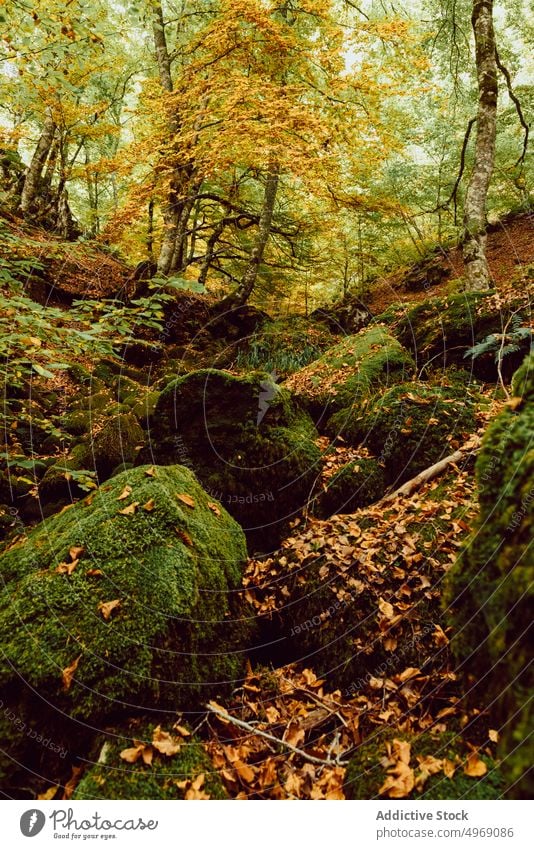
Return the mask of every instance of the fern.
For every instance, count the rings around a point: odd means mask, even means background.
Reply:
[[[522,317],[518,314],[512,316],[509,330],[504,334],[491,334],[465,352],[464,359],[469,358],[474,360],[485,354],[493,354],[495,362],[499,367],[506,356],[524,350],[527,354],[534,346],[534,334],[531,328],[522,326]]]

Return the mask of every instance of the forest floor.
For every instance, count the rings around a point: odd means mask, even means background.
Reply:
[[[499,291],[524,268],[534,263],[534,216],[531,212],[508,217],[489,228],[487,240],[487,257],[492,277]],[[452,282],[465,274],[461,248],[457,247],[449,250],[436,249],[432,256],[443,273],[442,279],[430,287],[415,291],[407,290],[405,282],[409,268],[400,268],[390,275],[380,278],[374,282],[366,303],[375,315],[382,313],[391,305],[400,301],[408,303],[419,303],[430,297],[449,293]]]
[[[439,785],[446,799],[448,782],[460,775],[465,798],[470,798],[477,783],[494,769],[499,733],[486,713],[465,702],[465,686],[449,647],[453,635],[444,614],[442,592],[444,580],[469,534],[478,510],[476,486],[473,472],[476,449],[484,430],[507,400],[495,382],[479,386],[481,400],[473,433],[464,435],[474,448],[440,475],[411,493],[321,521],[304,509],[274,552],[249,557],[241,593],[267,635],[273,622],[283,615],[295,584],[306,581],[311,569],[331,593],[332,604],[311,620],[292,622],[296,629],[321,631],[357,597],[362,599],[362,619],[339,629],[343,639],[349,634],[355,657],[362,656],[361,675],[340,676],[344,686],[333,687],[319,672],[320,649],[301,653],[295,662],[295,647],[279,645],[280,665],[251,656],[245,681],[230,697],[209,703],[195,730],[230,798],[276,799],[413,798],[414,791],[421,798],[430,779],[434,794]],[[35,278],[32,296],[41,304],[58,303],[67,310],[74,297],[106,298],[120,291],[130,296],[135,286],[130,269],[111,256],[79,245],[67,246],[36,231],[30,237],[14,222],[8,222],[12,233],[28,243],[28,255],[47,257]],[[522,215],[504,222],[488,234],[488,257],[496,285],[504,300],[515,295],[511,279],[534,262],[533,216]],[[436,284],[418,291],[406,290],[406,268],[376,283],[367,303],[375,316],[394,304],[417,304],[435,296],[451,294],[451,283],[463,273],[460,250],[435,255],[444,273]],[[318,486],[325,488],[333,475],[346,465],[366,456],[365,451],[321,435],[317,443],[324,458]],[[56,414],[62,417],[79,388],[66,372],[59,372],[45,387],[58,395]],[[37,798],[71,798],[87,764],[75,763],[70,780],[57,784],[43,783]],[[186,786],[186,799],[206,799],[205,777],[198,776]],[[348,761],[369,750],[369,769],[363,756],[358,773],[347,776]],[[89,358],[80,356],[77,363],[90,366]],[[426,742],[424,752],[417,743],[423,738]],[[373,654],[382,659],[373,666]]]

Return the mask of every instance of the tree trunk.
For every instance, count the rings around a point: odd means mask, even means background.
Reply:
[[[271,232],[272,222],[279,181],[279,163],[271,162],[267,175],[263,203],[259,221],[257,237],[250,256],[249,261],[237,290],[221,302],[222,307],[244,305],[253,291],[264,254]]]
[[[42,132],[25,176],[23,189],[21,196],[20,206],[22,213],[25,218],[30,218],[39,191],[42,171],[54,141],[56,126],[50,111],[47,111]]]
[[[494,166],[496,135],[496,122],[498,91],[495,36],[493,22],[493,0],[474,0],[472,20],[475,41],[476,63],[478,86],[478,103],[477,126],[474,163],[466,195],[464,213],[463,256],[466,270],[468,291],[483,291],[491,287],[491,279],[485,252],[486,232],[486,201]]]

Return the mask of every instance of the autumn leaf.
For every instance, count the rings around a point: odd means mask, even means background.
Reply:
[[[491,729],[490,729],[488,733],[489,740],[494,743],[498,743],[499,739],[499,734],[497,730]]]
[[[387,619],[392,619],[394,615],[394,610],[393,606],[382,598],[379,598],[378,602],[378,606],[380,610]]]
[[[59,788],[59,785],[53,785],[46,790],[42,793],[37,795],[38,800],[50,800],[54,798]]]
[[[161,726],[157,726],[154,730],[153,734],[152,743],[153,747],[161,754],[171,757],[180,752],[182,742],[170,734],[162,730]]]
[[[217,516],[221,516],[221,511],[217,504],[216,504],[212,502],[208,502],[207,505],[210,510]]]
[[[152,512],[155,508],[155,500],[152,498],[143,505],[142,504],[142,509],[143,509],[148,512]]]
[[[157,472],[156,471],[156,467],[152,466],[145,470],[145,475],[149,477],[156,477]]]
[[[69,555],[72,561],[78,561],[85,552],[85,548],[82,546],[74,546],[69,549]]]
[[[138,506],[139,506],[139,502],[131,502],[133,503],[129,505],[121,510],[118,510],[119,514],[126,515],[131,515],[135,514],[136,511]]]
[[[487,773],[487,767],[483,760],[479,756],[477,752],[472,752],[468,757],[463,772],[470,777],[481,777]]]
[[[67,691],[70,689],[72,682],[74,674],[77,669],[82,656],[83,655],[79,655],[73,662],[70,666],[66,667],[62,672],[62,679],[64,690]]]
[[[189,534],[184,530],[179,528],[175,528],[176,532],[178,536],[179,536],[183,543],[189,547],[193,547],[193,541]]]
[[[87,570],[86,575],[86,576],[93,577],[102,576],[104,572],[100,569],[96,568],[91,568]]]
[[[390,770],[388,770],[388,774],[384,782],[378,791],[380,795],[388,795],[389,798],[395,798],[399,799],[407,797],[413,789],[415,784],[414,771],[405,763],[400,761]]]
[[[183,503],[192,508],[196,507],[195,506],[195,502],[193,498],[187,494],[177,494],[177,498]]]
[[[117,609],[121,604],[121,599],[117,599],[107,602],[100,602],[98,606],[98,610],[102,613],[102,615],[105,620],[109,620],[113,611]]]
[[[132,487],[128,485],[126,485],[123,489],[121,493],[118,497],[117,500],[121,501],[127,499],[132,492]]]
[[[187,737],[191,736],[191,732],[185,727],[177,723],[175,723],[171,728],[183,737]]]
[[[150,746],[142,741],[134,740],[134,746],[121,751],[120,758],[128,763],[135,764],[141,757],[145,765],[151,765],[153,753]]]
[[[69,563],[63,562],[58,565],[55,571],[59,574],[66,574],[70,576],[75,570],[78,565],[79,560],[77,559]]]

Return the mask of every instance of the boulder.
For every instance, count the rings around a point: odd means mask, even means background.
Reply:
[[[388,389],[382,395],[370,399],[358,413],[348,408],[333,415],[327,424],[327,431],[333,438],[341,436],[348,444],[365,446],[385,465],[385,477],[388,484],[399,484],[409,479],[457,449],[476,428],[476,393],[465,387],[430,385],[412,382],[399,384]]]
[[[531,620],[534,563],[531,547],[534,518],[534,449],[532,441],[534,430],[534,355],[530,355],[513,378],[514,401],[500,413],[487,430],[476,465],[476,474],[479,491],[479,518],[473,534],[449,574],[445,599],[450,622],[455,630],[452,646],[466,680],[467,690],[477,709],[489,709],[495,727],[501,729],[500,754],[503,759],[503,771],[512,797],[530,797],[528,771],[534,758],[528,702],[534,684],[528,639],[528,627]]]
[[[334,412],[352,405],[358,406],[369,394],[389,385],[403,381],[412,376],[415,366],[411,355],[381,326],[374,326],[353,336],[348,336],[327,351],[319,358],[294,374],[284,384],[310,412],[317,421],[323,421]]]
[[[250,619],[241,618],[237,595],[246,557],[245,538],[239,526],[217,502],[203,490],[191,471],[180,466],[164,467],[139,467],[118,475],[82,501],[44,522],[0,556],[3,587],[0,597],[0,639],[6,660],[0,672],[0,701],[21,724],[6,727],[2,748],[30,769],[38,772],[51,758],[50,748],[33,744],[26,729],[46,734],[56,745],[78,754],[80,739],[105,720],[141,708],[146,712],[185,708],[202,709],[207,699],[229,691],[240,678],[252,628]],[[0,769],[9,774],[15,767],[7,755]]]
[[[496,292],[471,293],[465,292],[442,298],[432,298],[407,309],[404,314],[392,326],[392,331],[402,345],[413,354],[419,368],[440,370],[455,364],[470,368],[475,376],[483,380],[498,380],[494,354],[470,360],[465,358],[466,351],[489,335],[502,333],[515,310],[528,322],[532,315],[527,292],[511,303],[502,304]],[[505,374],[510,376],[520,363],[525,353],[512,353],[504,359]]]
[[[313,321],[322,322],[334,333],[342,333],[355,334],[369,324],[373,317],[371,312],[367,306],[355,295],[348,295],[340,301],[330,306],[316,309],[312,312],[310,317]]]
[[[140,462],[181,463],[192,467],[206,489],[239,521],[253,544],[270,545],[276,543],[288,521],[305,506],[317,474],[320,452],[314,441],[318,436],[309,415],[297,406],[288,391],[280,387],[270,375],[259,372],[240,377],[221,370],[204,369],[174,380],[162,391],[157,404],[149,434],[150,447],[141,452]]]

